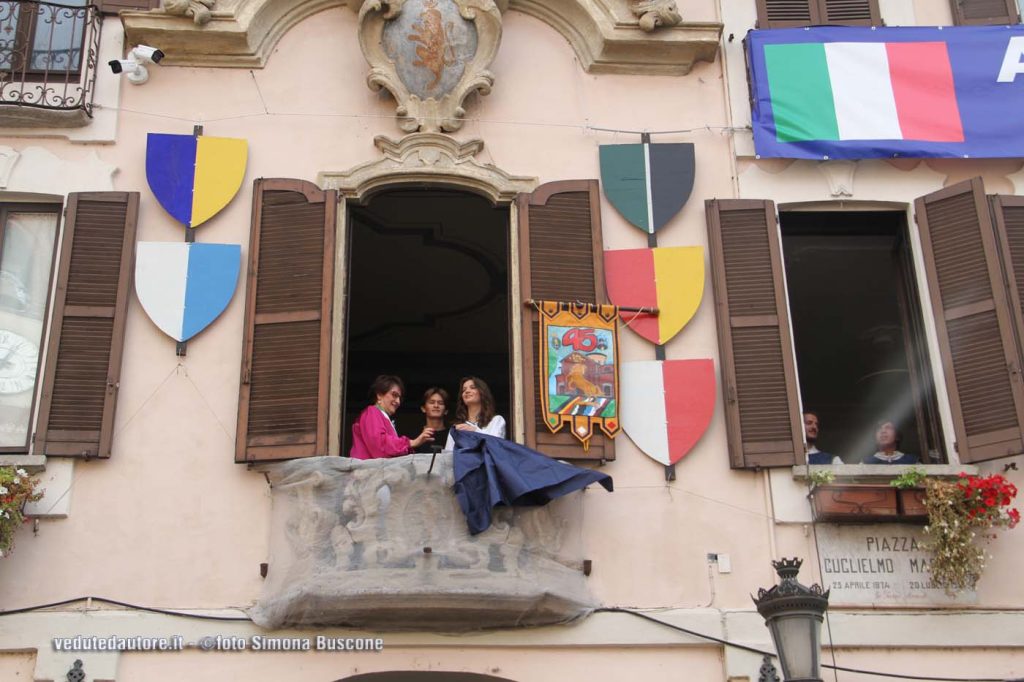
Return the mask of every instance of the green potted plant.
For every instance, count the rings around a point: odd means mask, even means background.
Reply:
[[[43,491],[36,490],[38,483],[28,475],[24,469],[7,466],[1,466],[0,471],[0,556],[8,556],[13,549],[16,531],[25,520],[24,509],[26,503],[37,501],[42,498]]]
[[[1020,522],[1020,512],[1011,506],[1018,489],[999,474],[984,477],[962,474],[954,480],[927,479],[925,500],[929,523],[923,528],[928,537],[927,548],[930,553],[929,566],[933,583],[952,594],[959,590],[974,589],[984,569],[986,556],[985,544],[995,537],[995,528],[1013,528]]]
[[[916,467],[911,467],[889,482],[897,491],[897,498],[900,518],[909,521],[925,522],[928,517],[925,501],[926,489],[924,485],[927,475],[923,469]]]

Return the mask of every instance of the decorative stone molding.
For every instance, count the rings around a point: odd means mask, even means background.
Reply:
[[[30,196],[61,197],[71,192],[94,191],[108,191],[113,189],[113,176],[117,171],[117,167],[101,161],[96,152],[92,151],[80,159],[70,160],[57,156],[46,148],[31,146],[17,150],[3,145],[0,149],[0,178],[4,192]]]
[[[498,9],[519,11],[547,23],[566,38],[586,71],[596,73],[684,75],[699,61],[713,62],[719,49],[722,23],[690,22],[664,27],[652,34],[644,30],[626,2],[619,0],[501,0],[496,2]],[[348,6],[358,13],[368,0],[219,0],[208,24],[200,26],[164,12],[123,11],[121,15],[128,43],[159,45],[166,55],[163,65],[263,67],[280,38],[291,28],[313,14],[332,7]]]
[[[2,146],[0,149],[0,189],[7,189],[14,166],[20,157],[20,153],[10,147]]]
[[[817,163],[817,168],[828,184],[830,195],[837,198],[844,197],[852,197],[854,193],[854,176],[857,169],[857,162],[845,160],[831,160]]]
[[[536,178],[510,175],[492,165],[479,163],[473,157],[483,149],[483,140],[460,142],[440,133],[421,132],[408,135],[397,141],[385,136],[377,136],[374,141],[384,158],[357,166],[349,171],[319,173],[318,184],[325,189],[338,189],[342,197],[361,201],[377,190],[400,183],[407,184],[428,183],[466,189],[487,197],[494,203],[509,203],[517,194],[532,191],[540,184]]]
[[[318,457],[265,466],[273,494],[269,572],[260,600],[249,613],[255,623],[265,628],[323,625],[366,627],[376,630],[402,629],[459,631],[498,627],[519,627],[565,622],[589,613],[596,606],[586,587],[581,550],[582,493],[573,494],[543,507],[497,508],[491,528],[472,537],[452,489],[454,478],[451,453],[363,461],[338,457]]]
[[[168,14],[178,16],[189,16],[193,18],[194,23],[198,26],[203,26],[209,23],[212,17],[211,9],[214,7],[216,0],[163,0],[161,9]]]
[[[367,82],[372,90],[388,89],[397,102],[396,114],[401,128],[407,132],[420,130],[453,132],[461,127],[465,113],[462,104],[471,93],[489,94],[495,77],[488,69],[496,54],[501,40],[501,13],[492,0],[364,0],[359,12],[359,42],[364,55],[371,67]]]
[[[639,0],[630,9],[638,18],[638,26],[645,32],[651,32],[660,26],[670,27],[682,23],[682,18],[674,0]]]
[[[1016,173],[1012,173],[1006,176],[1009,181],[1013,184],[1015,194],[1020,195],[1024,195],[1024,168]]]

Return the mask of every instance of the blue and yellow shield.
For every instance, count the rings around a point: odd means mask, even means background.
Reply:
[[[147,140],[146,169],[148,185],[160,204],[177,220],[187,227],[196,227],[215,215],[227,205],[238,191],[244,178],[247,160],[247,142],[243,139],[149,133]]]

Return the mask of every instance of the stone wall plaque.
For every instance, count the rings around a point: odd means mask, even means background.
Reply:
[[[929,553],[921,547],[927,540],[921,527],[901,524],[880,524],[849,526],[822,524],[816,528],[821,564],[822,587],[831,590],[830,606],[892,606],[915,607],[972,604],[977,598],[975,591],[964,591],[951,598],[943,589],[932,585],[928,568]]]

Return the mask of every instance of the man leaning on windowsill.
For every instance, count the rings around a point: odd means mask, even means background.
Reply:
[[[807,463],[810,465],[826,465],[830,464],[835,465],[843,464],[842,459],[819,450],[816,445],[820,427],[820,421],[818,415],[814,412],[806,410],[803,414],[803,419],[805,435],[805,439],[807,446]]]

